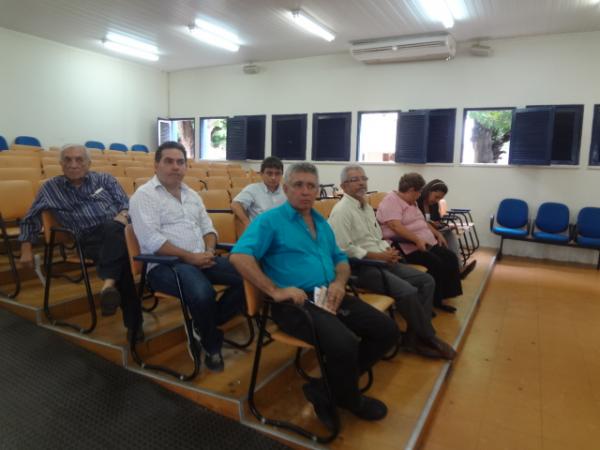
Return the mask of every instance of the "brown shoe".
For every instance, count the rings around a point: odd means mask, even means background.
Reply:
[[[438,357],[448,360],[453,360],[456,356],[456,352],[451,345],[442,340],[436,336],[435,336],[430,339],[427,343],[431,348],[438,352]]]

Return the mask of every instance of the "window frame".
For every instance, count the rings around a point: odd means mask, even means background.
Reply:
[[[199,145],[198,143],[199,151],[199,156],[198,160],[202,161],[203,160],[208,160],[203,157],[202,140],[203,140],[202,129],[203,129],[202,124],[202,120],[211,119],[226,119],[227,122],[230,116],[222,115],[220,116],[200,116],[198,123],[198,135]],[[225,154],[225,158],[217,161],[226,161],[227,149],[227,144],[226,142]]]
[[[460,154],[459,165],[475,165],[483,167],[504,167],[504,165],[500,165],[496,163],[463,163],[464,144],[465,128],[465,123],[467,115],[469,111],[478,111],[501,110],[511,110],[511,117],[513,113],[514,115],[514,110],[519,109],[515,106],[510,107],[487,107],[463,108],[463,117],[461,129],[461,150]],[[512,130],[512,122],[511,124],[511,132]],[[510,167],[510,164],[505,165]],[[510,151],[509,154],[510,157]]]
[[[592,167],[596,167],[600,166],[600,104],[594,104],[592,115],[592,124],[590,144],[588,160],[588,166]],[[598,149],[596,155],[596,161],[594,161],[594,156],[593,152],[595,146]]]
[[[399,109],[390,109],[388,110],[365,110],[357,111],[357,124],[356,137],[355,160],[356,162],[363,163],[360,159],[360,139],[362,115],[365,114],[400,113],[403,111]],[[391,160],[387,161],[373,162],[367,162],[373,164],[394,164],[396,160]],[[396,130],[396,140],[397,138],[397,128]]]
[[[271,155],[276,156],[283,161],[302,161],[306,160],[307,146],[307,135],[308,113],[294,113],[290,114],[271,114]],[[300,120],[301,133],[300,140],[300,144],[302,156],[296,160],[296,158],[290,159],[289,157],[276,153],[277,148],[276,144],[278,136],[277,122],[285,120],[291,120],[296,119]]]
[[[312,136],[311,159],[313,161],[317,161],[321,162],[325,161],[342,162],[350,162],[350,147],[352,119],[352,111],[348,112],[324,112],[326,113],[317,112],[312,114]],[[345,142],[343,144],[343,154],[338,157],[323,159],[319,157],[317,148],[316,147],[318,137],[319,121],[328,116],[331,118],[341,118],[346,119],[345,128],[343,133]]]

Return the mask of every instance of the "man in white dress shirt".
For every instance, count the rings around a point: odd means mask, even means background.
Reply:
[[[231,204],[231,208],[233,212],[240,221],[245,229],[254,218],[259,214],[282,204],[287,200],[281,186],[281,180],[283,172],[283,165],[280,159],[274,156],[270,156],[263,160],[260,170],[262,182],[250,184],[243,189],[233,200]]]
[[[402,345],[405,350],[433,358],[453,359],[456,353],[450,345],[438,338],[431,323],[433,298],[435,283],[433,277],[410,266],[399,262],[401,258],[397,250],[391,248],[389,243],[382,239],[382,231],[376,219],[373,208],[369,204],[366,196],[368,179],[360,166],[348,165],[341,172],[341,185],[344,191],[344,197],[334,206],[329,218],[329,223],[334,231],[338,246],[351,258],[377,260],[385,263],[385,267],[377,267],[365,264],[357,264],[352,267],[352,272],[357,278],[357,283],[359,287],[391,296],[395,299],[397,309],[407,323],[407,330],[403,337]]]
[[[185,147],[176,142],[165,142],[157,150],[155,156],[155,176],[136,191],[130,200],[130,214],[135,233],[139,241],[142,253],[179,257],[181,262],[174,266],[179,275],[185,302],[188,307],[196,330],[206,353],[205,364],[211,371],[222,371],[224,366],[221,350],[223,339],[223,332],[217,328],[242,310],[244,299],[242,279],[226,257],[215,256],[217,234],[199,195],[182,182],[187,166]],[[176,278],[168,266],[155,264],[148,267],[147,279],[151,289],[178,296]],[[229,286],[217,303],[213,284],[220,284]]]

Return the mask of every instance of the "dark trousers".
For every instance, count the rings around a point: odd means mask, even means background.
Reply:
[[[446,248],[437,245],[426,251],[415,251],[407,255],[406,259],[409,263],[422,265],[426,267],[435,280],[434,305],[440,305],[443,299],[458,296],[462,294],[462,289],[459,264],[456,254]]]
[[[124,225],[114,220],[110,220],[82,234],[79,238],[85,257],[93,260],[97,265],[97,275],[104,280],[109,278],[114,279],[121,298],[121,307],[123,315],[123,322],[126,328],[131,329],[142,321],[141,302],[137,295],[133,278],[131,272],[124,232]]]
[[[324,358],[328,381],[338,405],[346,407],[356,406],[360,396],[358,383],[360,375],[366,371],[397,343],[399,332],[397,326],[391,318],[355,297],[346,295],[341,304],[336,316],[309,302],[305,303],[304,307],[312,319]],[[314,344],[313,336],[305,316],[294,307],[283,303],[273,305],[272,312],[275,321],[283,331],[306,342]]]
[[[223,342],[223,333],[218,327],[244,310],[245,298],[242,278],[226,257],[216,257],[214,266],[204,269],[185,263],[176,264],[174,268],[178,273],[183,293],[183,300],[190,312],[195,328],[200,335],[203,348],[210,354],[220,353]],[[179,296],[175,276],[172,270],[163,264],[151,269],[148,275],[148,283],[153,290],[163,292],[175,296]],[[217,302],[216,294],[212,284],[228,285],[228,287]]]
[[[357,283],[358,287],[374,292],[390,296],[396,300],[396,308],[407,324],[407,335],[413,335],[421,339],[428,340],[436,334],[431,322],[433,302],[435,287],[435,281],[431,275],[420,271],[406,264],[396,263],[383,268],[363,265],[353,270],[353,274],[357,276]]]

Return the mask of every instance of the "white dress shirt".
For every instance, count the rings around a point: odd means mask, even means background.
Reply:
[[[271,192],[263,182],[258,182],[246,186],[232,201],[238,202],[242,205],[248,215],[249,219],[252,220],[258,215],[272,208],[283,204],[287,199],[280,184],[275,191]]]
[[[140,245],[141,253],[150,254],[156,253],[164,243],[168,241],[175,246],[187,251],[195,253],[205,252],[204,236],[210,233],[217,233],[199,195],[183,183],[181,187],[181,202],[168,192],[155,175],[153,178],[136,190],[130,200],[129,212],[134,230]]]
[[[363,206],[359,201],[348,195],[344,195],[342,199],[335,205],[330,214],[328,222],[334,231],[338,246],[346,253],[348,257],[353,257],[361,259],[365,257],[368,252],[382,252],[390,247],[389,243],[382,238],[382,230],[375,216],[374,209],[366,202]]]

